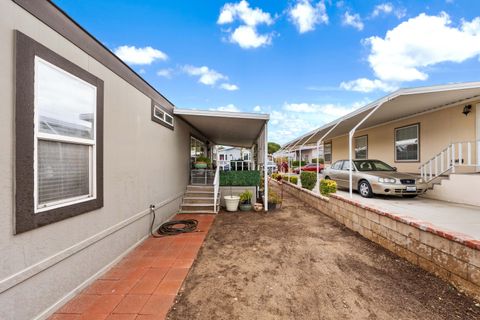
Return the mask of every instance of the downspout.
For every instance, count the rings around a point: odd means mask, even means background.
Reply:
[[[353,148],[353,142],[352,144],[353,137],[358,127],[360,126],[388,100],[386,100],[381,102],[366,115],[355,127],[350,130],[349,135],[349,161],[350,165],[349,170],[349,192],[350,198],[353,198],[353,163],[352,159],[353,155],[352,146]]]

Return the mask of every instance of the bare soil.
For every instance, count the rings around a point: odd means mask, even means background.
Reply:
[[[447,283],[398,257],[285,193],[283,207],[269,213],[223,213],[218,215],[206,241],[173,307],[168,315],[168,319],[362,319],[480,319],[480,304],[459,292]]]

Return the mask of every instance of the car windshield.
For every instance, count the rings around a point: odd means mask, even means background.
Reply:
[[[395,171],[395,169],[387,164],[381,161],[377,160],[354,160],[354,163],[358,171]]]

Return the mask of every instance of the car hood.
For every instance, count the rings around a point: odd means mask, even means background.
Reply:
[[[366,174],[371,175],[376,177],[385,178],[405,179],[416,179],[416,177],[410,174],[398,172],[394,171],[395,172],[389,171],[364,171],[360,171],[361,174]]]

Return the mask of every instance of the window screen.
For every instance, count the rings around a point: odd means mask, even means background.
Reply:
[[[38,146],[38,197],[39,205],[64,199],[76,198],[83,196],[89,196],[90,192],[90,183],[89,179],[90,163],[90,157],[89,146],[51,141],[39,141]]]
[[[395,130],[395,161],[419,161],[419,124],[410,126],[396,129]]]

